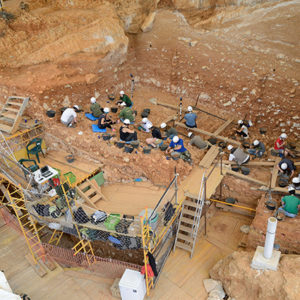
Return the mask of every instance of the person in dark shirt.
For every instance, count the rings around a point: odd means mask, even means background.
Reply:
[[[283,175],[284,175],[290,178],[293,176],[296,169],[296,168],[293,161],[287,158],[283,158],[279,163],[277,166],[277,168],[282,176]]]
[[[108,114],[109,114],[110,110],[110,109],[106,107],[103,109],[104,113],[100,115],[98,122],[98,127],[101,129],[109,128],[112,129],[111,125],[116,123],[112,121]],[[114,129],[113,130],[114,132]]]
[[[118,101],[117,102],[118,105],[121,105],[122,102],[125,102],[127,108],[128,107],[132,107],[132,103],[133,104],[131,100],[128,95],[125,94],[124,91],[120,91],[120,97]]]
[[[256,140],[254,140],[253,144],[252,142],[253,147],[252,149],[248,149],[248,153],[254,156],[254,158],[256,157],[261,158],[265,152],[265,146],[263,142]]]
[[[158,147],[163,141],[160,130],[158,127],[151,127],[150,130],[151,130],[152,138],[147,138],[146,141],[147,144],[150,145],[154,148]]]
[[[120,140],[123,141],[129,142],[130,141],[136,141],[137,139],[137,132],[134,131],[129,128],[130,122],[128,119],[125,119],[123,123],[125,124],[121,126],[119,131],[120,135]]]
[[[160,126],[160,127],[164,132],[163,131],[162,137],[164,140],[168,138],[172,139],[174,136],[178,134],[176,129],[172,127],[168,129],[167,130],[167,125],[166,123],[162,123]]]

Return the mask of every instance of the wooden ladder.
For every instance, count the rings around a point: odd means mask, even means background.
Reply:
[[[19,125],[21,121],[22,115],[29,101],[29,97],[25,97],[11,96],[10,98],[9,96],[6,102],[2,108],[0,114],[0,130],[11,134],[18,130]]]
[[[102,199],[107,200],[103,194],[102,195],[101,189],[98,185],[94,180],[86,179],[88,180],[86,180],[78,185],[77,188],[77,189],[79,193],[88,204],[92,207],[98,209],[96,205],[96,203]]]

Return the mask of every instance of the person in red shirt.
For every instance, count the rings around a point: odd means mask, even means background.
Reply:
[[[284,133],[283,132],[275,142],[274,148],[277,153],[278,153],[280,157],[284,157],[288,155],[286,154],[290,154],[293,158],[294,156],[290,151],[290,150],[285,147],[286,143],[287,135]]]

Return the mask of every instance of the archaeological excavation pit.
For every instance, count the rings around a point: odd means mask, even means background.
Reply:
[[[0,88],[1,102],[0,131],[1,149],[0,153],[1,251],[0,265],[11,288],[7,290],[0,288],[0,298],[8,292],[21,300],[22,292],[32,299],[126,299],[121,286],[127,269],[132,270],[144,285],[144,293],[152,299],[297,299],[300,292],[299,256],[300,252],[299,214],[292,218],[277,212],[292,185],[297,188],[300,164],[299,45],[299,3],[295,1],[261,2],[209,2],[182,0],[115,1],[111,0],[36,1],[0,0]],[[185,161],[166,152],[174,137],[160,140],[157,147],[148,146],[151,133],[140,130],[146,110],[148,120],[162,132],[174,128],[191,156]],[[137,132],[138,142],[130,144],[120,140],[120,128],[124,125],[119,112],[125,107],[118,105],[121,90],[132,100],[133,122],[128,127]],[[274,269],[268,269],[269,261],[262,255],[257,263],[258,252],[264,253],[268,221],[275,217],[277,221],[271,253],[281,256]],[[287,134],[284,156],[295,164],[294,174],[289,178],[282,178],[277,167],[283,158],[273,147],[281,134]],[[91,118],[91,97],[103,108],[109,108],[108,116],[113,120],[112,129],[99,130],[98,117]],[[251,156],[241,164],[229,159],[237,147],[247,156],[256,139],[265,145],[265,151],[261,157]],[[61,121],[64,111],[76,105],[76,125],[67,128]],[[185,121],[190,106],[197,117],[195,128],[186,127]],[[247,128],[249,136],[245,139],[236,134],[241,119]],[[192,134],[202,139],[202,150],[190,144]],[[300,189],[296,189],[294,199],[300,198]],[[262,271],[255,269],[258,264]]]

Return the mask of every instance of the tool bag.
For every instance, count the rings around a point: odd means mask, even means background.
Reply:
[[[107,217],[107,216],[106,212],[98,210],[91,216],[91,223],[95,224],[96,225],[100,223],[105,221]]]

